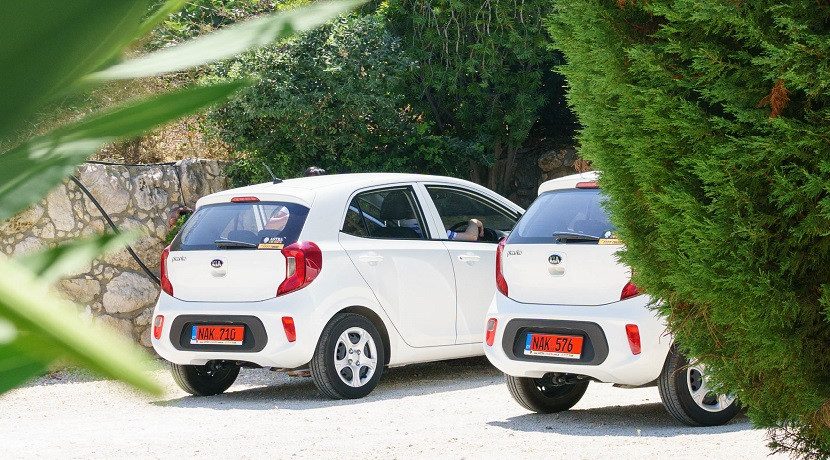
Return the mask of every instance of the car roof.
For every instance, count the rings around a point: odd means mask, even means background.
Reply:
[[[350,194],[356,190],[368,187],[409,182],[433,182],[452,185],[458,185],[477,190],[488,195],[495,193],[482,186],[462,179],[442,176],[400,173],[349,173],[304,177],[284,180],[278,183],[267,182],[223,191],[208,195],[199,200],[197,206],[211,203],[226,202],[230,197],[239,196],[256,196],[268,200],[299,202],[308,206],[312,203],[317,193],[323,193]]]
[[[571,189],[576,187],[577,183],[582,182],[593,182],[599,179],[599,171],[589,171],[591,172],[586,172],[562,177],[550,180],[543,183],[539,186],[538,193],[540,195],[545,192],[564,189]]]

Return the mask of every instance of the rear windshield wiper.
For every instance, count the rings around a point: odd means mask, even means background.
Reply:
[[[602,238],[594,236],[578,233],[564,232],[557,232],[552,235],[558,243],[575,242],[591,242],[598,241]]]
[[[240,241],[228,240],[219,239],[214,241],[215,245],[220,248],[234,249],[241,248],[257,248],[259,244],[253,243]]]

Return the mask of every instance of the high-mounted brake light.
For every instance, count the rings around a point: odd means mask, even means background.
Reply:
[[[620,300],[624,300],[640,295],[640,293],[636,285],[629,281],[623,288],[621,294]]]
[[[498,245],[496,253],[496,271],[495,275],[496,281],[496,286],[499,292],[508,297],[508,286],[506,281],[503,275],[503,253],[506,243],[506,239],[502,239]]]
[[[488,346],[492,346],[494,342],[496,330],[498,322],[496,318],[490,318],[488,321],[486,331],[486,343]]]
[[[232,203],[241,203],[260,202],[259,198],[251,196],[241,196],[237,197],[233,197],[231,200]]]
[[[281,251],[285,258],[286,268],[286,273],[285,278],[278,288],[277,292],[277,296],[279,296],[301,289],[311,283],[319,274],[322,268],[322,254],[318,246],[312,242],[298,242],[285,247]]]
[[[296,342],[296,330],[294,321],[293,317],[288,316],[284,316],[282,319],[282,323],[286,337],[289,342]]]
[[[584,182],[579,182],[576,184],[576,188],[579,189],[598,189],[599,187],[598,182],[596,181],[586,181]]]
[[[161,337],[164,321],[164,315],[157,315],[154,320],[153,325],[153,337],[158,341]]]
[[[637,355],[641,353],[641,340],[638,326],[634,324],[627,324],[625,327],[629,345],[631,351],[633,355]]]
[[[168,275],[167,262],[170,252],[170,246],[167,246],[162,252],[161,256],[160,267],[160,283],[162,291],[166,293],[171,296],[173,296],[173,287]]]

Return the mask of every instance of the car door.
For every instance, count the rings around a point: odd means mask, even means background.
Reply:
[[[339,239],[340,243],[377,298],[405,342],[414,347],[429,347],[455,344],[456,339],[456,302],[454,273],[448,250],[440,240],[431,240],[423,211],[411,185],[362,190],[350,200]]]
[[[485,316],[495,292],[495,253],[499,240],[511,231],[519,217],[518,213],[475,191],[463,187],[433,184],[425,184],[426,191],[440,219],[442,239],[449,252],[454,270],[456,282],[456,344],[483,342],[484,335]],[[449,238],[452,229],[463,229],[472,218],[481,220],[487,230],[485,237],[477,241],[463,241]]]

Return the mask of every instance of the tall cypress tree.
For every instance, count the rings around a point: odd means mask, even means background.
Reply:
[[[808,456],[830,456],[830,168],[830,3],[826,0],[778,1],[670,0],[559,0],[549,23],[550,32],[570,63],[562,69],[570,84],[569,99],[584,127],[580,136],[582,153],[602,171],[602,187],[609,193],[611,211],[628,248],[622,256],[633,268],[637,285],[662,301],[658,309],[668,317],[670,328],[682,346],[712,369],[716,380],[739,395],[756,425],[772,428],[772,446]]]

